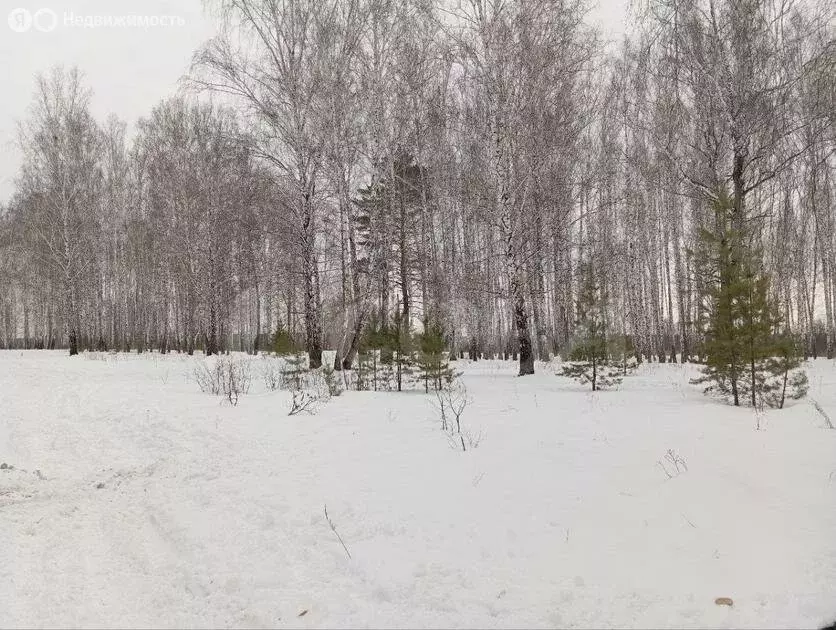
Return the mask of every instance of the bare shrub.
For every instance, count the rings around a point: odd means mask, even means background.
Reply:
[[[283,384],[282,366],[280,362],[272,358],[264,357],[260,369],[263,381],[268,390],[273,391],[281,388]]]
[[[448,440],[453,448],[462,450],[464,452],[471,448],[478,447],[483,437],[481,432],[476,433],[462,426],[462,417],[467,407],[472,401],[464,384],[458,381],[454,381],[437,391],[433,405],[441,420],[442,428],[447,434]]]
[[[244,360],[233,360],[227,357],[222,363],[224,367],[223,390],[224,395],[233,406],[237,405],[240,395],[248,393],[250,388],[251,380],[250,366],[248,361]]]
[[[453,423],[455,423],[455,433],[461,433],[461,418],[466,408],[471,401],[466,388],[462,382],[453,382],[452,383],[436,392],[436,399],[434,406],[440,417],[442,422],[442,430],[448,430],[448,424],[451,428]]]
[[[218,357],[214,362],[206,360],[196,365],[193,373],[195,380],[202,392],[217,395],[222,395],[235,407],[241,395],[249,392],[251,381],[251,373],[248,361],[228,356]]]
[[[306,364],[307,360],[303,354],[280,357],[264,357],[260,369],[265,386],[271,391],[282,390],[294,391],[294,390],[315,388],[321,378],[316,372],[309,369]]]
[[[482,431],[474,432],[470,430],[464,430],[461,435],[462,435],[469,448],[477,448],[481,443],[483,439],[484,435]]]
[[[689,471],[685,460],[677,453],[672,449],[668,449],[663,459],[657,461],[657,465],[661,467],[668,479],[676,477],[683,473]]]
[[[446,434],[450,445],[454,450],[461,450],[465,452],[468,450],[477,448],[481,443],[484,436],[482,432],[474,432],[465,428],[461,433],[453,432],[449,432]]]
[[[82,354],[86,360],[106,362],[118,362],[118,353],[115,351],[87,351]]]
[[[304,412],[312,415],[316,413],[320,404],[326,400],[321,393],[302,389],[292,390],[291,406],[287,416],[292,416]]]
[[[268,388],[272,390],[282,389],[291,391],[290,408],[287,415],[292,416],[303,412],[313,414],[317,412],[320,404],[328,401],[331,397],[340,395],[343,391],[341,381],[333,369],[324,368],[315,370],[308,369],[307,358],[302,354],[292,356],[284,357],[281,362],[268,360],[262,369],[262,374]]]
[[[336,397],[342,395],[344,385],[336,371],[331,367],[323,366],[321,372],[322,378],[327,389],[329,397]]]
[[[219,395],[221,391],[221,378],[217,362],[213,365],[206,361],[196,363],[193,370],[193,377],[198,386],[203,393],[208,393],[214,395]]]

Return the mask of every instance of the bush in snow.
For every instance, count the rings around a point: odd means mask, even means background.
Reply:
[[[451,429],[461,434],[461,418],[466,408],[471,401],[466,388],[463,383],[452,383],[436,392],[436,398],[435,407],[440,417],[443,430]]]
[[[234,359],[227,356],[217,362],[221,369],[221,383],[222,393],[233,406],[237,405],[240,395],[248,393],[250,388],[251,380],[250,366],[247,360]]]
[[[464,451],[478,446],[482,438],[482,434],[473,432],[462,426],[462,417],[467,407],[472,401],[464,384],[459,382],[451,382],[436,392],[436,399],[434,406],[441,420],[441,428],[446,432],[451,445],[456,449],[460,448]]]
[[[331,367],[323,366],[320,372],[325,386],[327,390],[329,397],[333,397],[340,396],[343,391],[343,385],[336,371]]]
[[[313,414],[318,410],[319,405],[323,402],[327,401],[327,397],[320,392],[298,389],[291,392],[292,396],[288,413],[289,417],[303,412]]]
[[[331,397],[342,395],[343,385],[336,371],[332,368],[326,366],[313,370],[308,368],[306,357],[303,352],[278,358],[265,358],[261,366],[262,376],[268,389],[272,391],[280,389],[290,391],[292,396],[288,415],[295,415],[302,412],[314,413],[320,403],[328,401]]]
[[[264,383],[268,390],[273,391],[281,388],[282,384],[282,376],[281,372],[283,363],[271,357],[263,356],[261,366],[261,372]]]
[[[193,374],[196,381],[201,391],[215,395],[223,395],[233,406],[237,405],[240,395],[248,393],[251,381],[250,365],[247,361],[228,356],[218,356],[214,361],[206,360],[196,365]]]

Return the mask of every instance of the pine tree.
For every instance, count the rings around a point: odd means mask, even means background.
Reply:
[[[280,321],[273,336],[272,343],[272,349],[277,355],[282,356],[294,354],[298,351],[298,347],[288,330],[287,330]]]
[[[626,361],[622,361],[622,366],[610,360],[610,351],[607,338],[606,315],[607,295],[596,280],[591,264],[586,263],[582,268],[584,280],[577,302],[578,318],[576,325],[576,336],[568,357],[569,361],[563,366],[561,375],[572,378],[584,384],[590,383],[593,391],[619,384],[622,380],[620,372],[628,369]]]
[[[389,341],[390,353],[392,358],[391,363],[397,390],[402,392],[404,384],[414,375],[415,358],[413,348],[412,332],[404,314],[400,312],[400,302],[396,311],[394,324],[390,329]]]
[[[743,342],[743,355],[746,361],[745,374],[740,386],[741,392],[753,407],[757,407],[759,394],[765,391],[768,372],[765,368],[777,349],[774,337],[781,320],[769,298],[768,291],[769,286],[768,279],[763,275],[756,274],[752,268],[755,261],[746,260],[741,284],[745,287],[744,299],[740,301],[741,324],[737,332]]]
[[[382,377],[381,372],[386,371],[387,363],[391,366],[391,354],[386,350],[391,347],[390,334],[386,326],[381,326],[376,319],[372,318],[365,327],[358,349],[357,390],[372,389],[376,391],[389,380]]]
[[[634,371],[638,366],[638,361],[636,358],[636,349],[631,337],[625,334],[620,334],[614,336],[608,340],[608,344],[610,351],[610,356],[613,362],[618,364],[621,375],[626,376]]]
[[[768,406],[780,409],[784,407],[787,396],[794,400],[798,400],[806,396],[808,389],[808,380],[805,372],[800,369],[803,362],[803,357],[800,344],[788,335],[782,335],[775,340],[774,344],[773,355],[765,360],[760,367],[759,374],[766,376],[760,386],[763,392],[763,399]]]
[[[700,231],[700,248],[696,257],[700,275],[698,283],[705,308],[702,324],[704,336],[701,353],[705,360],[702,376],[692,382],[701,384],[708,383],[705,392],[717,392],[739,406],[743,400],[757,408],[762,401],[771,406],[783,406],[788,385],[793,397],[805,395],[806,377],[795,372],[800,365],[797,346],[778,336],[781,318],[769,294],[769,279],[762,270],[760,251],[752,245],[753,239],[743,218],[735,216],[736,206],[726,194],[720,194],[714,204],[714,231],[704,228]],[[775,396],[778,386],[776,379],[781,383],[780,396]]]
[[[741,278],[739,258],[742,252],[743,235],[731,224],[734,205],[724,193],[713,203],[714,219],[714,231],[704,227],[699,232],[700,246],[695,257],[698,270],[698,286],[704,306],[701,324],[704,334],[700,353],[704,360],[703,375],[693,383],[712,383],[706,387],[705,392],[718,391],[721,395],[730,397],[736,407],[740,404],[740,383],[744,369],[745,339],[738,334],[743,318],[741,311],[743,301],[749,292]]]
[[[425,392],[429,392],[431,384],[434,391],[440,391],[446,384],[450,384],[459,374],[449,365],[449,353],[445,348],[445,335],[443,326],[425,319],[424,324],[424,330],[418,335],[419,349],[417,364],[419,369],[420,379],[424,381]]]
[[[288,354],[284,356],[284,366],[281,372],[281,380],[284,388],[295,391],[303,388],[309,368],[306,353],[300,352],[292,354]]]

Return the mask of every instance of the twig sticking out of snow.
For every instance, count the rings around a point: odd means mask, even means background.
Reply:
[[[669,479],[673,478],[688,470],[685,460],[677,453],[673,449],[669,449],[662,460],[657,461],[657,463],[662,469]]]
[[[756,430],[760,431],[762,426],[765,415],[763,409],[759,408],[754,411],[756,422]]]
[[[349,559],[351,559],[351,555],[348,549],[340,535],[337,531],[334,524],[328,515],[327,508],[327,503],[324,510],[326,520],[330,527],[333,532],[336,536],[343,547]]]
[[[819,403],[815,400],[811,398],[811,403],[819,414],[824,418],[828,426],[828,428],[832,430],[836,428],[828,415]]]
[[[472,401],[464,384],[460,383],[455,383],[436,392],[436,402],[434,405],[442,421],[442,429],[448,431],[448,422],[455,421],[455,431],[460,434],[462,433],[461,422],[461,418],[468,405]]]

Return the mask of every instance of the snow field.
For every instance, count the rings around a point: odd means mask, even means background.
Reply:
[[[483,440],[465,453],[451,447],[427,394],[346,392],[311,415],[287,416],[290,393],[266,391],[259,377],[259,357],[252,360],[253,388],[236,406],[199,391],[191,376],[196,358],[174,355],[103,355],[71,358],[60,352],[1,352],[0,357],[0,461],[14,467],[0,472],[0,627],[206,627],[815,627],[836,620],[836,436],[807,401],[764,414],[759,431],[752,410],[732,408],[706,398],[689,382],[694,366],[644,365],[617,390],[592,393],[541,364],[533,377],[515,378],[515,364],[494,361],[458,362],[472,401],[463,416],[463,426]],[[836,364],[822,359],[810,365],[810,395],[836,416]],[[331,521],[350,552],[350,559],[323,514],[326,504]],[[733,607],[716,606],[716,597],[732,597]],[[667,457],[670,451],[681,463],[679,473]]]

